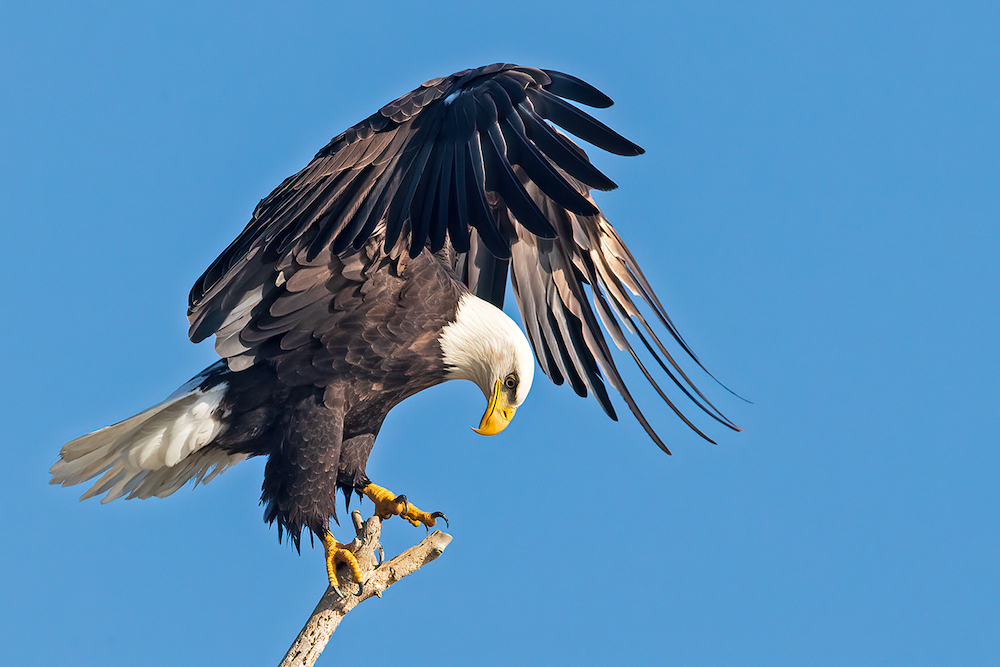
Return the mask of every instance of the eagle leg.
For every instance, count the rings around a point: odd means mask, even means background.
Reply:
[[[362,576],[359,564],[352,552],[338,543],[330,531],[326,531],[322,538],[325,550],[325,558],[329,581],[330,585],[340,598],[345,598],[344,593],[340,590],[336,570],[338,564],[342,563],[347,565],[358,585],[358,596],[363,594],[363,586],[361,582]]]
[[[402,517],[415,526],[423,525],[428,528],[435,526],[437,518],[442,518],[448,526],[448,519],[442,512],[427,513],[408,502],[405,495],[396,495],[384,488],[369,482],[362,491],[375,505],[375,515],[384,520],[397,515]]]

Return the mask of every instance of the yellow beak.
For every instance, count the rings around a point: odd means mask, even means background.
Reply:
[[[514,416],[516,408],[509,406],[502,390],[502,381],[498,379],[495,383],[493,394],[481,421],[479,428],[473,428],[474,432],[484,435],[494,435],[500,432],[507,426]]]

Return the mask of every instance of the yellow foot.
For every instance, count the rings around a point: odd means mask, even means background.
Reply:
[[[362,595],[363,587],[361,581],[362,575],[359,565],[353,553],[337,542],[331,532],[327,531],[322,538],[324,544],[326,565],[330,585],[342,599],[345,596],[339,587],[336,572],[337,564],[342,563],[347,565],[358,585],[358,595]]]
[[[428,528],[435,526],[437,518],[442,518],[448,524],[448,518],[441,512],[426,513],[408,502],[405,495],[397,496],[388,490],[375,484],[369,483],[363,490],[364,494],[375,503],[375,515],[382,519],[386,519],[396,515],[401,516],[415,526],[423,525]]]

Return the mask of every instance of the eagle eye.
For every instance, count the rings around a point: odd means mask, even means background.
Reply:
[[[516,375],[512,373],[512,374],[507,375],[504,381],[504,386],[508,389],[516,389],[518,382]]]

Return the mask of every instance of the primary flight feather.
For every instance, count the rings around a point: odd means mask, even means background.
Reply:
[[[103,500],[169,495],[191,479],[201,483],[249,456],[268,455],[262,494],[266,518],[298,544],[304,527],[324,540],[330,583],[336,586],[335,563],[353,560],[328,531],[337,488],[371,497],[380,516],[402,515],[416,525],[434,525],[441,513],[427,513],[371,482],[364,471],[367,459],[388,410],[412,394],[450,379],[469,379],[479,386],[489,403],[476,432],[494,435],[506,426],[532,386],[535,359],[555,384],[566,382],[581,396],[592,393],[609,416],[616,417],[605,383],[615,388],[655,443],[668,451],[632,398],[614,362],[605,334],[632,358],[666,404],[695,431],[708,439],[678,408],[655,377],[661,374],[710,417],[738,431],[697,389],[664,343],[664,333],[694,364],[701,365],[670,320],[630,252],[590,197],[590,191],[616,188],[566,133],[618,155],[637,156],[644,151],[570,102],[604,108],[613,101],[589,84],[564,73],[497,63],[429,81],[333,139],[303,170],[287,179],[259,204],[249,224],[194,284],[189,299],[190,337],[195,343],[215,334],[219,360],[165,401],[132,418],[67,443],[52,470],[52,483],[74,484],[102,475],[83,498],[104,494]],[[525,334],[501,311],[508,275],[525,325]]]

